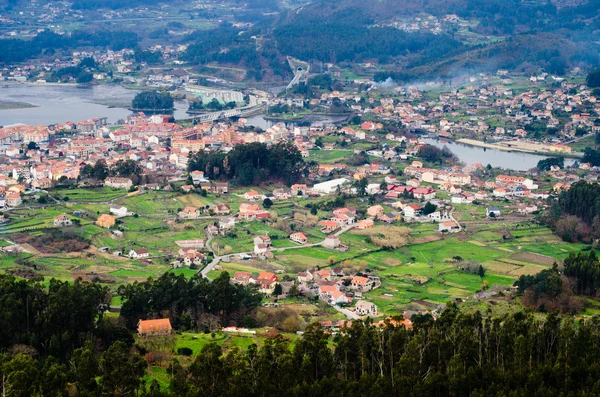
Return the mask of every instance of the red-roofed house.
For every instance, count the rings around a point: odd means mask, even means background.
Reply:
[[[138,324],[138,335],[143,336],[166,335],[171,334],[172,328],[170,321],[167,317],[163,319],[147,320],[140,320]]]

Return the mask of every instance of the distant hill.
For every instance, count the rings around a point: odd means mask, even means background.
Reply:
[[[541,69],[548,72],[561,74],[571,67],[597,65],[599,61],[600,0],[562,0],[554,2],[546,0],[376,0],[367,2],[360,0],[322,0],[282,15],[272,32],[282,54],[295,56],[302,59],[336,63],[371,60],[383,64],[391,65],[390,70],[401,71],[407,76],[429,74],[451,74],[463,69],[475,70],[504,68],[524,71]],[[432,20],[431,26],[419,22],[426,19]],[[455,25],[448,25],[447,20],[456,20]],[[427,29],[439,24],[439,30]],[[406,25],[421,25],[417,28]]]

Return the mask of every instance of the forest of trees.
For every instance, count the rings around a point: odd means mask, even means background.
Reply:
[[[600,166],[600,151],[597,150],[590,147],[587,147],[584,151],[584,156],[581,161],[583,163],[588,163],[592,166]]]
[[[385,328],[376,328],[368,322],[354,321],[350,327],[332,337],[317,324],[310,325],[294,343],[282,335],[265,339],[260,347],[254,344],[245,349],[224,347],[211,342],[188,364],[189,360],[173,359],[167,370],[168,389],[161,389],[157,383],[143,383],[147,363],[138,353],[138,348],[119,341],[104,351],[98,351],[89,343],[75,350],[66,364],[51,358],[37,359],[26,353],[0,355],[0,375],[12,396],[63,395],[68,383],[73,384],[75,395],[86,396],[114,395],[119,396],[279,396],[386,396],[393,395],[426,397],[431,396],[481,397],[486,396],[533,396],[548,397],[597,395],[600,391],[600,323],[597,318],[575,322],[550,313],[542,319],[522,311],[499,318],[485,318],[479,313],[462,313],[453,303],[435,320],[429,315],[413,315],[413,328],[409,330],[389,323]]]
[[[392,317],[383,328],[373,326],[370,321],[353,321],[352,325],[333,336],[323,331],[318,323],[307,326],[303,335],[293,342],[277,333],[264,339],[261,346],[252,344],[242,349],[209,343],[192,359],[174,358],[168,366],[163,388],[155,381],[148,381],[148,344],[136,343],[130,331],[117,319],[104,318],[112,297],[107,288],[77,280],[73,283],[51,280],[46,288],[37,280],[19,280],[7,275],[0,275],[0,350],[0,391],[12,397],[50,396],[74,395],[79,396],[142,396],[147,397],[190,396],[390,396],[532,396],[549,397],[598,395],[600,387],[600,319],[596,317],[577,321],[551,313],[542,317],[523,311],[497,318],[483,315],[479,312],[461,312],[453,302],[435,319],[430,315],[412,316],[413,327],[395,326]],[[133,329],[138,318],[169,316],[176,330],[204,328],[199,313],[206,313],[229,324],[241,321],[245,311],[258,307],[261,298],[254,290],[230,284],[227,272],[212,282],[198,277],[190,279],[169,273],[157,279],[122,287],[119,291],[123,298],[122,317],[126,326]],[[560,275],[556,266],[535,277],[525,276],[518,281],[519,291],[559,298],[565,287],[563,278],[582,282],[574,288],[583,294],[594,294],[600,286],[597,257],[592,252],[569,256],[565,262],[564,275]],[[171,346],[158,343],[155,352],[176,353]]]
[[[563,313],[575,314],[584,309],[584,302],[579,296],[596,297],[600,289],[600,263],[594,250],[587,252],[571,253],[564,261],[562,269],[556,264],[550,269],[544,270],[535,275],[522,275],[515,284],[518,288],[518,292],[522,295],[521,302],[540,311],[558,310]]]
[[[571,186],[570,189],[561,192],[557,200],[552,203],[550,210],[543,220],[552,228],[554,232],[564,240],[570,242],[589,242],[593,239],[600,238],[600,185],[593,183],[589,183],[585,181],[579,181]]]
[[[231,320],[237,324],[243,324],[244,317],[261,303],[262,298],[255,285],[244,287],[238,284],[231,284],[228,273],[223,272],[220,277],[211,282],[204,278],[199,277],[187,278],[182,275],[176,276],[171,273],[166,273],[158,279],[121,286],[118,291],[119,295],[123,297],[124,302],[121,309],[121,315],[130,329],[134,329],[140,319],[163,317],[169,317],[173,326],[178,329],[184,330],[195,329],[215,329],[210,325],[214,323],[228,325]]]
[[[456,160],[456,158],[452,151],[445,146],[441,149],[429,144],[424,144],[419,149],[418,156],[429,162],[434,163],[439,163],[441,164],[447,161],[452,161]]]
[[[139,163],[133,160],[119,160],[110,168],[104,159],[99,159],[93,166],[90,164],[86,164],[80,168],[80,178],[82,179],[89,178],[96,179],[103,182],[108,176],[117,177],[126,177],[131,179],[134,184],[140,184],[143,170]]]
[[[586,79],[586,85],[591,88],[599,88],[600,86],[600,69],[595,69],[589,73]]]
[[[182,59],[191,62],[202,65],[212,62],[241,65],[248,69],[247,77],[261,80],[263,68],[260,59],[262,55],[271,60],[269,64],[274,68],[274,74],[285,74],[284,69],[277,61],[275,53],[269,52],[267,48],[263,48],[261,53],[257,52],[256,46],[249,34],[244,34],[240,35],[238,30],[227,25],[222,25],[215,29],[208,31],[199,31],[190,35],[185,39],[191,42],[185,53],[182,55]],[[289,74],[289,66],[284,68]],[[222,51],[223,48],[228,48],[228,51]]]
[[[376,59],[382,63],[388,63],[398,56],[423,51],[426,56],[436,57],[462,47],[461,43],[449,37],[441,35],[414,33],[408,33],[392,28],[369,28],[359,25],[351,25],[331,21],[323,24],[291,24],[278,27],[274,32],[280,52],[302,59],[315,60],[334,63],[346,61],[360,62],[366,59]]]
[[[292,142],[283,142],[271,146],[261,143],[253,143],[237,145],[228,153],[214,151],[210,152],[201,151],[191,156],[188,165],[188,172],[199,170],[203,171],[208,179],[214,180],[223,179],[232,180],[240,186],[257,185],[265,181],[281,180],[290,185],[296,182],[303,176],[307,166],[304,161],[298,148]]]
[[[42,55],[52,55],[58,51],[82,47],[95,47],[106,48],[117,51],[126,48],[136,48],[138,43],[139,37],[135,32],[116,30],[112,31],[108,30],[94,31],[77,30],[69,34],[60,35],[47,30],[40,33],[31,40],[13,39],[0,39],[0,64],[6,63],[21,62]]]
[[[150,91],[144,91],[139,93],[133,98],[132,103],[132,109],[137,110],[155,110],[159,111],[164,110],[169,110],[173,109],[174,100],[168,92]]]
[[[550,170],[552,166],[556,166],[560,168],[560,169],[564,168],[564,158],[562,157],[551,157],[538,161],[537,166],[538,170],[543,171],[548,171]]]

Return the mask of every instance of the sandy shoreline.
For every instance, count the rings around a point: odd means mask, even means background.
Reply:
[[[40,106],[36,105],[26,102],[16,101],[0,100],[0,110],[14,110],[19,109],[36,108]]]
[[[547,151],[543,150],[527,149],[522,147],[514,146],[508,146],[496,144],[493,144],[476,140],[463,138],[464,139],[459,139],[455,142],[461,143],[472,146],[480,147],[499,150],[510,152],[518,152],[549,156],[557,156],[577,158],[583,157],[581,153],[573,152],[569,152]]]

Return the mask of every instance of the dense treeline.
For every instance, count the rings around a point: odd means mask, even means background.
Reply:
[[[259,348],[253,345],[246,351],[235,350],[225,351],[215,344],[207,345],[187,370],[175,360],[171,367],[171,391],[177,396],[333,396],[478,396],[579,396],[594,395],[600,392],[600,324],[597,320],[576,323],[550,315],[542,322],[525,313],[518,313],[504,318],[485,319],[479,314],[462,314],[452,305],[435,321],[429,316],[415,316],[413,331],[390,325],[382,330],[356,320],[348,330],[336,334],[334,348],[329,346],[329,336],[316,325],[310,326],[291,350],[288,341],[278,337]]]
[[[579,295],[596,296],[600,288],[600,263],[594,250],[593,250],[588,253],[582,252],[576,254],[572,253],[564,260],[564,275],[571,278],[575,284],[575,293]]]
[[[600,238],[600,186],[597,184],[589,183],[585,181],[579,181],[571,186],[570,189],[561,192],[557,201],[554,201],[548,214],[545,218],[546,223],[565,241],[574,242],[581,241],[588,242],[594,239]]]
[[[548,158],[538,161],[537,166],[538,170],[543,171],[548,171],[550,170],[552,166],[556,166],[560,168],[560,169],[564,168],[564,158],[562,157],[550,157],[552,158]]]
[[[521,302],[525,305],[533,308],[541,312],[556,311],[569,314],[575,314],[583,310],[584,306],[582,299],[575,295],[574,281],[573,278],[560,273],[556,264],[550,269],[546,269],[535,275],[523,275],[514,283],[518,288],[518,292],[521,296]]]
[[[425,144],[420,147],[418,152],[418,156],[429,162],[442,164],[447,161],[455,161],[456,157],[449,148],[445,146],[441,149],[429,144]]]
[[[95,47],[108,48],[112,50],[120,50],[126,48],[136,48],[139,38],[136,33],[128,31],[110,31],[104,30],[95,32],[79,30],[68,34],[62,35],[46,30],[30,40],[12,39],[4,39],[0,40],[0,63],[21,62],[42,55],[52,55],[57,51],[65,50],[82,47]]]
[[[584,156],[581,161],[581,162],[585,163],[589,163],[592,166],[600,166],[600,151],[597,150],[590,147],[587,147],[584,151]]]
[[[132,109],[137,110],[173,110],[174,100],[168,92],[150,91],[144,91],[139,93],[133,98],[132,103]]]
[[[286,25],[278,27],[274,32],[281,53],[288,54],[303,59],[313,59],[325,62],[360,61],[375,59],[382,63],[388,63],[395,57],[422,51],[429,54],[434,58],[463,46],[461,43],[448,36],[418,33],[408,33],[392,28],[369,28],[358,25],[348,25],[335,22],[321,24]]]
[[[282,180],[289,184],[296,182],[303,174],[306,169],[306,165],[297,147],[293,143],[285,142],[269,146],[263,143],[252,143],[235,146],[229,153],[199,151],[198,153],[191,155],[188,165],[188,171],[202,170],[206,177],[213,180],[223,179],[232,180],[239,185],[258,185],[264,181],[273,180]]]
[[[145,383],[147,364],[140,354],[146,348],[135,345],[128,331],[112,325],[108,334],[101,315],[108,296],[102,287],[77,281],[72,284],[52,280],[47,291],[37,281],[19,281],[10,276],[0,276],[0,344],[7,353],[0,354],[0,385],[6,396],[61,396],[69,393],[80,396],[253,396],[350,396],[454,396],[458,397],[509,396],[587,396],[600,394],[600,320],[596,317],[575,323],[571,318],[563,319],[552,313],[542,318],[523,311],[499,318],[483,317],[479,312],[463,313],[451,302],[435,321],[431,315],[413,315],[413,328],[408,330],[391,322],[382,328],[374,327],[370,322],[354,321],[351,326],[332,337],[317,324],[310,325],[293,344],[283,336],[265,339],[260,347],[253,344],[246,349],[226,349],[214,343],[207,344],[193,362],[173,360],[168,369],[169,390],[161,390],[157,382]],[[198,307],[222,313],[235,312],[234,307],[256,307],[254,292],[230,284],[226,273],[211,284],[196,277],[190,280],[172,274],[124,289],[124,311],[130,310],[130,323],[139,314],[169,316],[180,330],[185,327],[184,316]],[[571,257],[564,269],[589,262],[598,265],[594,253]],[[48,346],[70,345],[65,354],[58,349],[59,360],[48,355]],[[49,342],[36,336],[52,332]],[[109,342],[101,343],[107,334],[114,336]],[[581,267],[573,267],[575,273],[582,273]],[[545,290],[557,289],[549,284]]]
[[[78,280],[73,283],[63,282],[52,279],[46,291],[39,282],[18,280],[11,276],[0,275],[0,351],[16,345],[29,345],[43,355],[51,355],[57,358],[63,358],[67,356],[95,331],[102,319],[102,315],[111,299],[107,289],[96,284],[85,283]]]
[[[241,65],[248,68],[247,77],[254,78],[259,81],[262,77],[262,66],[260,60],[260,54],[257,52],[255,43],[249,34],[240,34],[239,30],[226,25],[222,25],[215,29],[207,31],[197,31],[187,37],[187,41],[193,42],[182,56],[182,59],[198,64],[203,65],[212,62]],[[227,47],[227,51],[222,50]],[[277,56],[272,53],[272,57]]]
[[[586,83],[588,87],[593,88],[595,88],[600,87],[600,69],[595,69],[589,73],[586,79]]]
[[[558,202],[561,210],[565,213],[570,215],[574,215],[580,218],[586,223],[591,224],[596,217],[600,215],[600,185],[593,183],[589,183],[584,180],[572,185],[571,188],[565,191],[561,192]]]
[[[206,278],[198,277],[186,278],[182,275],[176,276],[171,273],[166,273],[156,280],[149,279],[145,282],[129,284],[119,288],[118,292],[124,301],[121,310],[121,315],[131,329],[135,328],[139,320],[160,317],[169,317],[174,327],[181,330],[215,328],[211,325],[222,323],[228,326],[227,321],[232,321],[241,324],[247,314],[260,304],[262,297],[257,291],[256,286],[244,287],[238,284],[231,284],[228,273],[224,272],[219,277],[210,283]]]
[[[515,283],[522,298],[522,302],[541,311],[558,310],[564,313],[577,313],[583,309],[583,301],[577,296],[597,296],[600,289],[600,263],[594,250],[589,252],[571,253],[565,260],[561,271],[556,263],[551,269],[544,270],[535,275],[523,275]]]
[[[93,166],[90,164],[86,164],[80,168],[80,173],[79,178],[82,179],[89,178],[96,179],[103,182],[108,176],[117,177],[126,177],[131,179],[134,184],[139,184],[143,173],[143,170],[139,163],[133,160],[119,160],[110,167],[108,165],[104,159],[99,159]]]

